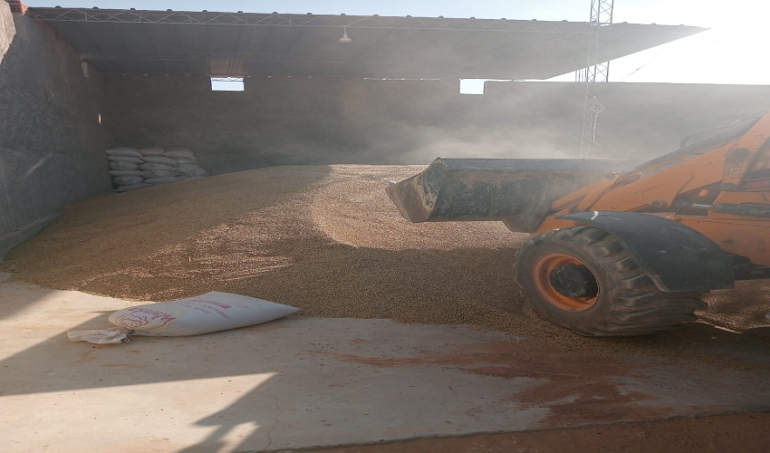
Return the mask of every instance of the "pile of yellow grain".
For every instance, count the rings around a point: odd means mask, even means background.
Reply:
[[[241,172],[86,200],[67,207],[59,220],[8,255],[2,269],[14,272],[19,279],[58,289],[76,290],[126,299],[154,301],[171,300],[216,290],[244,294],[300,307],[305,316],[383,318],[412,323],[471,324],[508,331],[516,335],[555,338],[587,345],[572,334],[537,319],[524,310],[514,282],[511,267],[516,249],[528,236],[511,233],[500,222],[477,222],[412,224],[401,218],[383,191],[390,180],[401,180],[420,171],[421,167],[387,166],[335,166],[327,167],[277,167]],[[761,324],[757,309],[747,317]],[[767,291],[757,291],[757,297],[767,297]]]

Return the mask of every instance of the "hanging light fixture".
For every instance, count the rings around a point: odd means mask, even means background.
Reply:
[[[347,27],[344,27],[343,37],[339,39],[339,42],[345,44],[351,43],[352,41],[352,39],[348,37],[347,32]]]

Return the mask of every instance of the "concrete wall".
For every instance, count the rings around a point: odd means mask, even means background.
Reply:
[[[486,95],[459,95],[458,82],[351,80],[324,78],[247,78],[245,92],[212,92],[207,78],[172,77],[111,76],[106,80],[110,104],[108,124],[121,144],[139,146],[188,146],[197,152],[204,166],[217,173],[271,165],[346,163],[375,164],[422,164],[436,157],[477,156],[496,157],[575,156],[579,148],[582,123],[584,86],[570,83],[488,83]],[[661,84],[616,84],[607,85],[603,97],[606,108],[599,122],[599,146],[592,152],[597,156],[629,158],[653,157],[675,149],[683,136],[770,109],[770,87]]]
[[[98,123],[98,116],[103,110],[103,82],[99,73],[91,67],[88,80],[84,77],[79,59],[66,44],[58,40],[52,32],[23,15],[11,13],[6,2],[0,0],[0,259],[11,248],[34,234],[57,215],[64,204],[80,199],[99,195],[112,190],[103,149],[110,144],[110,137],[105,128]]]
[[[110,107],[106,122],[119,144],[137,146],[187,146],[194,150],[205,167],[218,173],[270,165],[349,163],[396,163],[404,161],[404,155],[420,145],[421,131],[436,128],[440,131],[452,124],[451,117],[436,114],[435,107],[456,103],[452,110],[461,111],[459,96],[446,94],[457,92],[457,82],[452,84],[428,82],[389,82],[328,78],[247,78],[245,92],[211,92],[208,78],[192,77],[174,77],[110,76],[106,81]]]

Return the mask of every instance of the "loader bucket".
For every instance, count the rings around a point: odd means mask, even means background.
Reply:
[[[385,190],[403,217],[413,223],[451,221],[486,221],[503,220],[512,231],[532,232],[547,214],[554,201],[590,183],[602,178],[619,167],[617,162],[597,160],[559,159],[448,159],[438,158],[422,173],[390,186]]]

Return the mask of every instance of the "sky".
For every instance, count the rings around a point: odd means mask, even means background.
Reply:
[[[770,85],[770,38],[767,31],[770,18],[770,0],[615,0],[614,22],[649,23],[672,25],[684,24],[706,27],[708,31],[613,61],[610,66],[610,81],[629,82],[748,84]],[[224,0],[25,0],[29,6],[99,7],[104,8],[197,11],[226,11],[333,14],[394,16],[461,17],[583,21],[589,18],[590,0],[470,0],[462,1],[440,0],[391,0],[387,1],[355,0],[310,1],[306,0],[266,0],[260,1]],[[574,74],[566,74],[553,80],[574,81]]]

